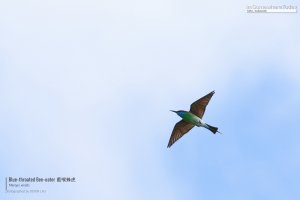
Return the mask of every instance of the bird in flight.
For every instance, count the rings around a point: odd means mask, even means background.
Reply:
[[[188,111],[181,110],[177,111],[170,110],[174,112],[182,118],[182,120],[177,123],[175,125],[173,130],[167,147],[171,147],[174,143],[195,126],[199,127],[203,127],[206,128],[215,134],[215,133],[219,132],[217,127],[212,126],[206,123],[202,120],[206,107],[208,104],[211,98],[215,92],[213,91],[191,104],[189,113]]]

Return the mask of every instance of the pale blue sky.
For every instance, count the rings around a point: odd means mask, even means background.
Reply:
[[[253,199],[299,199],[300,137],[298,128],[300,107],[300,73],[299,69],[300,31],[299,14],[245,14],[245,7],[255,2],[231,0],[226,2],[172,1],[168,0],[136,1],[97,1],[93,0],[27,1],[12,0],[0,3],[0,159],[0,199],[165,199],[224,199],[228,200]],[[204,120],[210,124],[218,127],[224,135],[214,135],[202,128],[195,128],[169,149],[166,148],[173,126],[179,119],[170,109],[188,109],[191,102],[213,90],[217,91],[207,108]],[[46,184],[39,187],[47,190],[47,194],[8,194],[4,192],[5,176],[22,177],[36,177],[75,176],[78,181],[74,184]],[[268,1],[265,3],[299,5],[299,1]]]

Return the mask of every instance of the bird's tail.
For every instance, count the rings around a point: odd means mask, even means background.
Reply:
[[[219,132],[217,127],[213,127],[213,126],[206,124],[208,129],[215,134],[216,133],[218,132],[221,133]]]

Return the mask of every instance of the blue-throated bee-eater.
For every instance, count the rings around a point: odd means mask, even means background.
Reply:
[[[214,127],[206,123],[202,120],[206,107],[208,104],[211,98],[215,92],[213,91],[191,104],[189,113],[188,111],[181,110],[177,111],[170,110],[174,112],[182,118],[182,120],[177,123],[175,125],[173,130],[167,147],[171,147],[174,143],[195,126],[202,127],[206,128],[215,134],[215,133],[219,132],[217,127]]]

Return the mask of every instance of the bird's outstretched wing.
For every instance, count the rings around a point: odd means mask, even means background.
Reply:
[[[199,99],[198,100],[191,104],[190,108],[190,112],[201,118],[203,117],[206,107],[208,104],[211,98],[215,92],[213,91],[211,92],[205,96]]]
[[[169,138],[168,148],[170,147],[179,139],[190,130],[194,127],[194,125],[183,120],[180,121],[175,125],[171,135],[170,140]]]

